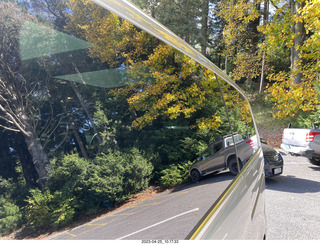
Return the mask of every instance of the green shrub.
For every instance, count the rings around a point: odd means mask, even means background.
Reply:
[[[5,194],[9,195],[13,192],[15,187],[12,179],[6,179],[1,176],[0,177],[0,195],[3,196]]]
[[[75,210],[73,206],[73,202],[74,198],[70,198],[61,192],[57,191],[54,194],[54,196],[51,208],[52,208],[51,218],[51,222],[54,227],[56,228],[60,228],[65,226],[70,223],[73,219],[75,212]]]
[[[125,194],[128,195],[135,193],[148,187],[153,168],[152,164],[148,162],[148,160],[142,156],[138,150],[134,148],[131,151],[127,156],[127,165],[126,170],[124,174],[124,176],[126,180],[124,186],[125,184],[125,190],[126,190]]]
[[[55,159],[51,161],[52,169],[54,169],[50,172],[49,179],[50,190],[53,192],[58,190],[67,191],[74,189],[78,183],[83,181],[88,168],[89,168],[90,162],[81,158],[76,154],[68,155],[64,156],[61,160]]]
[[[14,204],[10,202],[10,200],[3,197],[0,197],[0,236],[4,234],[8,234],[17,228],[18,225],[22,218],[22,215],[19,209],[19,207]]]
[[[163,176],[160,177],[159,184],[165,187],[177,186],[178,185],[183,183],[187,181],[189,174],[189,169],[192,164],[190,161],[184,164],[172,165],[171,165],[166,169],[163,170],[159,173]]]
[[[137,149],[133,149],[128,153],[121,153],[117,151],[113,153],[103,154],[97,157],[95,161],[88,170],[88,174],[84,183],[84,187],[89,197],[97,202],[97,204],[107,201],[113,202],[125,199],[130,195],[148,187],[149,182],[153,167],[141,154]]]
[[[38,189],[31,189],[30,192],[31,195],[27,198],[26,203],[27,201],[26,212],[26,218],[29,226],[33,227],[34,228],[46,227],[50,223],[51,217],[51,211],[50,206],[53,196],[48,189],[44,192],[40,192],[42,191]]]
[[[43,192],[38,189],[30,189],[30,195],[27,199],[26,214],[26,218],[28,225],[33,228],[45,228],[52,227],[57,228],[65,226],[72,220],[75,212],[72,206],[73,198],[67,198],[61,194],[63,193],[57,191],[52,195],[48,189]]]
[[[148,187],[149,182],[153,168],[146,158],[136,149],[132,149],[129,153],[122,153],[117,151],[99,155],[93,162],[89,162],[82,159],[75,155],[67,155],[61,161],[53,160],[53,170],[49,178],[49,183],[51,192],[60,191],[62,198],[66,200],[66,206],[72,206],[72,208],[66,208],[61,205],[58,209],[64,209],[72,212],[73,208],[76,213],[90,212],[94,214],[105,201],[114,202],[125,199],[130,195]],[[68,202],[67,199],[73,199]]]

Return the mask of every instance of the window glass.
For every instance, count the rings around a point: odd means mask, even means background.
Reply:
[[[226,94],[224,94],[227,106],[227,110],[229,115],[231,127],[231,132],[233,135],[228,140],[228,142],[235,147],[236,152],[237,150],[238,157],[237,157],[239,165],[238,167],[242,168],[250,159],[258,147],[256,134],[252,116],[250,111],[250,107],[248,103],[244,98],[238,91],[231,87],[226,91]],[[236,143],[233,145],[233,140]]]
[[[223,145],[221,141],[220,143],[214,144],[213,149],[214,153],[216,153],[220,151],[223,147]]]
[[[49,225],[63,226],[87,213],[95,213],[100,209],[106,210],[118,206],[133,195],[155,185],[170,189],[174,186],[181,186],[162,196],[165,200],[155,197],[148,200],[148,208],[152,208],[152,213],[165,219],[170,217],[168,213],[174,216],[193,210],[193,215],[186,215],[188,225],[177,226],[169,221],[164,224],[168,226],[161,239],[184,239],[187,235],[235,177],[229,171],[231,157],[238,157],[245,163],[254,151],[241,148],[240,144],[252,147],[249,141],[254,139],[255,133],[248,105],[238,92],[225,82],[217,81],[216,75],[185,55],[111,12],[90,1],[67,1],[61,19],[52,19],[25,13],[12,3],[0,3],[4,6],[10,5],[12,13],[6,13],[10,22],[0,24],[9,27],[2,32],[7,36],[0,41],[9,49],[0,53],[2,63],[0,68],[1,90],[0,132],[1,140],[0,155],[5,155],[8,164],[18,164],[16,168],[11,165],[9,173],[1,171],[0,176],[10,175],[17,182],[24,178],[23,184],[26,189],[39,188],[46,191],[60,209],[51,209],[56,214],[51,216]],[[145,225],[130,220],[109,234],[107,230],[104,239],[115,239],[126,236],[128,225]],[[150,236],[132,235],[131,239],[154,239],[158,237],[151,232]],[[138,211],[126,210],[122,218],[147,210],[137,206]],[[71,232],[61,236],[82,239],[82,235]],[[228,147],[228,154],[219,154],[209,160],[208,156],[219,151],[223,152]],[[206,190],[191,180],[204,182]],[[116,223],[121,218],[111,216]],[[209,201],[198,201],[205,196]],[[181,194],[184,199],[175,202]],[[196,160],[201,155],[203,160]]]

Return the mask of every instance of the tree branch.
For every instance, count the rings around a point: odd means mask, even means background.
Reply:
[[[9,130],[15,132],[22,132],[20,130],[8,127],[4,126],[5,125],[0,124],[0,127],[4,128],[5,130]]]

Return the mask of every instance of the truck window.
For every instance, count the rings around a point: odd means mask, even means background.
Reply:
[[[222,142],[218,142],[220,143],[214,144],[213,148],[213,152],[216,153],[220,151],[223,147],[223,143]]]

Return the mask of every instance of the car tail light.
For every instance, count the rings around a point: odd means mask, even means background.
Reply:
[[[315,136],[320,134],[320,132],[308,132],[306,135],[306,142],[312,142],[313,141]]]
[[[246,143],[250,144],[250,145],[253,149],[254,145],[254,141],[250,139],[250,141],[249,139]]]

